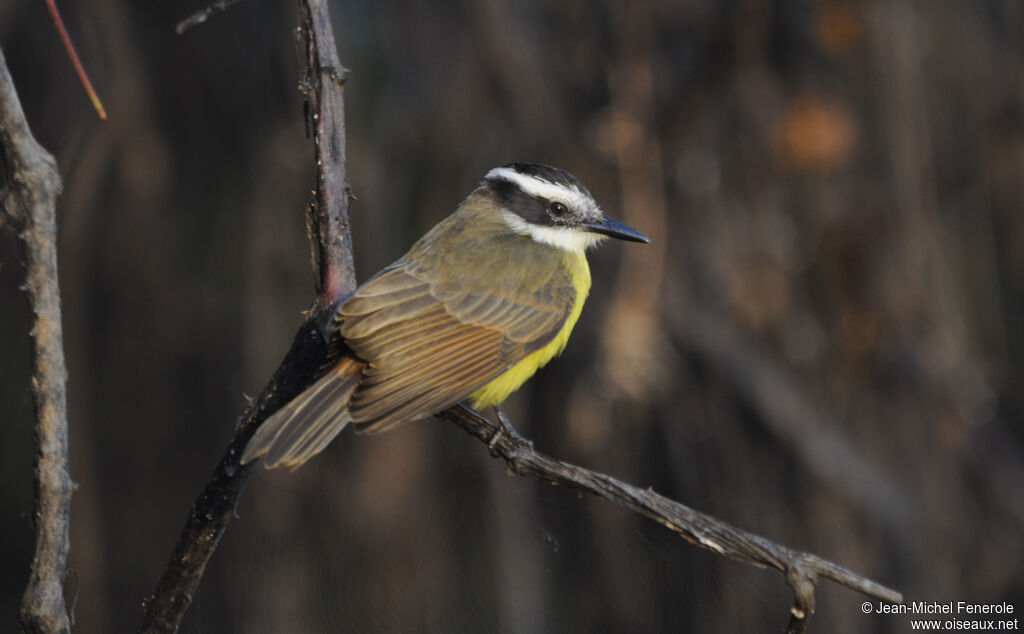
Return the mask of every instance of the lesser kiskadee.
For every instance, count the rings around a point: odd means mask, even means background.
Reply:
[[[262,455],[265,467],[297,467],[322,450],[347,424],[354,423],[359,432],[376,433],[403,422],[429,417],[468,398],[475,409],[498,404],[564,349],[592,283],[584,251],[608,236],[630,241],[650,242],[643,233],[605,217],[589,192],[576,178],[561,169],[537,164],[512,164],[491,170],[477,189],[449,216],[418,241],[405,256],[372,277],[339,306],[333,322],[335,360],[323,376],[262,424],[244,450],[243,464]]]

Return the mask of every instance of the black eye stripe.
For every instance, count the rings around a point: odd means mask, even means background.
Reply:
[[[588,195],[578,190],[562,192],[544,192],[542,188],[526,190],[523,183],[497,169],[497,173],[489,174],[482,183],[482,187],[504,211],[514,213],[530,224],[541,226],[558,226],[575,225],[586,217],[591,208],[596,209],[596,204],[587,204]],[[550,183],[558,187],[565,187],[561,184]],[[532,185],[526,182],[525,186]]]
[[[492,179],[487,182],[497,201],[503,208],[516,214],[528,222],[538,225],[551,225],[551,218],[548,212],[549,206],[549,201],[532,195],[522,190],[518,184],[504,179]]]

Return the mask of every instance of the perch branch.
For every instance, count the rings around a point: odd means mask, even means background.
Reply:
[[[499,434],[500,427],[465,406],[456,406],[442,413],[442,417],[456,424],[488,445],[494,453],[504,459],[512,473],[579,489],[620,504],[667,527],[695,545],[727,557],[756,566],[773,568],[783,573],[795,595],[788,632],[804,632],[814,609],[814,588],[820,578],[828,579],[867,595],[889,602],[902,603],[901,594],[815,555],[794,550],[742,530],[662,496],[649,489],[643,490],[605,475],[548,457],[536,451],[528,441],[509,434]]]
[[[233,440],[193,505],[187,521],[156,589],[146,602],[141,632],[173,632],[177,630],[222,535],[251,472],[251,465],[242,466],[239,462],[243,449],[260,423],[297,395],[313,381],[326,356],[325,324],[332,318],[335,305],[355,288],[349,221],[349,192],[344,153],[345,134],[342,84],[343,70],[339,64],[325,0],[299,0],[308,66],[304,84],[314,139],[317,174],[317,192],[311,209],[315,260],[318,277],[317,296],[283,361],[259,396],[248,408]]]
[[[1,220],[5,218],[17,232],[24,247],[27,290],[32,311],[32,388],[36,421],[35,426],[34,490],[35,500],[34,522],[36,542],[28,583],[20,608],[19,621],[24,632],[69,632],[70,623],[63,592],[69,546],[69,509],[73,486],[69,475],[67,454],[66,371],[63,349],[60,299],[57,272],[55,205],[61,186],[54,158],[32,137],[2,52],[0,52],[0,138],[6,171],[3,182]]]

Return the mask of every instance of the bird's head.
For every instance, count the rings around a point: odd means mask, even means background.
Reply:
[[[574,252],[583,252],[606,237],[648,243],[649,239],[646,235],[620,222],[606,218],[590,193],[576,178],[564,170],[541,164],[514,163],[492,169],[485,177],[482,187],[492,192],[502,217],[511,229],[536,241]]]

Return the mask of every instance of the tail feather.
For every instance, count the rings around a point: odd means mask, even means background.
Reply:
[[[284,466],[294,470],[322,450],[351,420],[348,408],[350,398],[358,383],[363,363],[354,359],[342,359],[336,366],[263,423],[246,446],[241,459],[243,465],[263,455],[263,465],[268,469]]]

